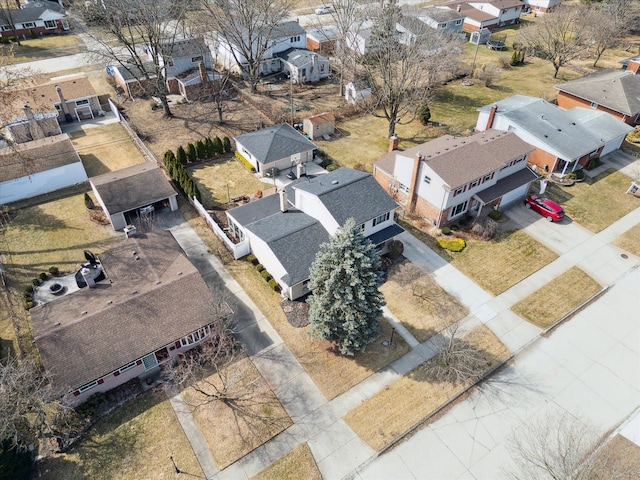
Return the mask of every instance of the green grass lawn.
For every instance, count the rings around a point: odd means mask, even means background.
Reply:
[[[133,402],[121,408],[91,429],[87,436],[65,453],[48,457],[38,464],[38,473],[35,478],[50,480],[76,480],[85,479],[105,480],[174,479],[176,474],[169,456],[173,458],[185,477],[203,478],[203,474],[187,439],[168,401],[162,392],[149,391]]]
[[[610,169],[593,178],[587,177],[584,182],[579,182],[569,187],[562,187],[556,184],[549,183],[548,194],[550,198],[559,203],[564,207],[566,214],[569,218],[595,233],[599,232],[636,208],[640,207],[640,198],[625,193],[629,186],[631,179],[621,172]]]
[[[573,267],[511,307],[513,311],[528,321],[542,329],[547,329],[567,314],[579,306],[603,288],[586,273],[577,267]]]

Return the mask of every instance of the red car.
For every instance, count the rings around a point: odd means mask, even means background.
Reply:
[[[540,197],[537,195],[530,195],[525,200],[525,208],[532,209],[546,218],[549,222],[556,221],[560,221],[565,215],[562,207],[555,202],[547,198]]]

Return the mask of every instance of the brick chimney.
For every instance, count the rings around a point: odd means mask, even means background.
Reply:
[[[461,6],[462,5],[458,4],[456,10],[458,12],[462,11],[461,10]]]
[[[29,105],[25,103],[23,110],[27,120],[29,126],[29,130],[32,140],[36,140],[45,138],[45,133],[41,126],[36,119]]]
[[[391,152],[397,149],[398,148],[399,140],[397,136],[395,134],[390,137],[389,148],[389,152]]]
[[[418,178],[419,169],[422,158],[422,154],[419,152],[417,152],[413,160],[413,166],[408,196],[407,209],[409,213],[413,213],[415,209],[417,199],[416,194]]]
[[[495,114],[497,110],[497,105],[493,105],[491,108],[485,129],[486,130],[487,130],[491,129],[494,121]]]
[[[286,190],[283,188],[278,192],[279,196],[280,204],[280,209],[283,213],[288,211],[288,206],[287,195]]]
[[[209,82],[209,80],[204,62],[200,62],[198,65],[200,79],[203,86],[207,86]]]
[[[60,102],[62,111],[64,115],[69,115],[70,113],[65,99],[59,86],[60,85],[55,85],[55,89],[59,100]]]

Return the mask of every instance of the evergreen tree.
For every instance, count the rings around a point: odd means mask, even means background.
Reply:
[[[202,140],[197,140],[195,146],[196,154],[198,159],[203,160],[209,157],[207,153],[207,150],[205,144]]]
[[[381,308],[384,304],[383,296],[378,288],[380,284],[380,259],[373,244],[365,238],[353,219],[348,219],[344,225],[330,241],[322,245],[311,267],[309,287],[313,295],[307,300],[310,305],[309,316],[312,336],[333,342],[342,354],[353,355],[358,351],[363,351],[367,345],[375,340],[378,334],[378,318],[382,313]]]
[[[207,150],[208,159],[214,156],[215,156],[215,150],[212,139],[208,136],[205,141],[205,146]]]
[[[178,161],[181,165],[185,165],[187,162],[187,157],[185,149],[181,146],[179,146],[176,152],[176,157]]]
[[[193,143],[189,143],[187,146],[186,152],[187,158],[189,163],[195,162],[197,160],[197,156],[196,149]]]
[[[228,153],[232,151],[231,143],[229,137],[225,136],[223,140],[223,145],[224,153]]]
[[[216,136],[213,140],[214,150],[216,154],[216,155],[224,153],[223,152],[223,146],[222,142],[218,136]]]

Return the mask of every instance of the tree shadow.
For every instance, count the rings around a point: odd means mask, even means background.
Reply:
[[[113,171],[94,154],[79,154],[80,157],[88,177],[90,178]]]

